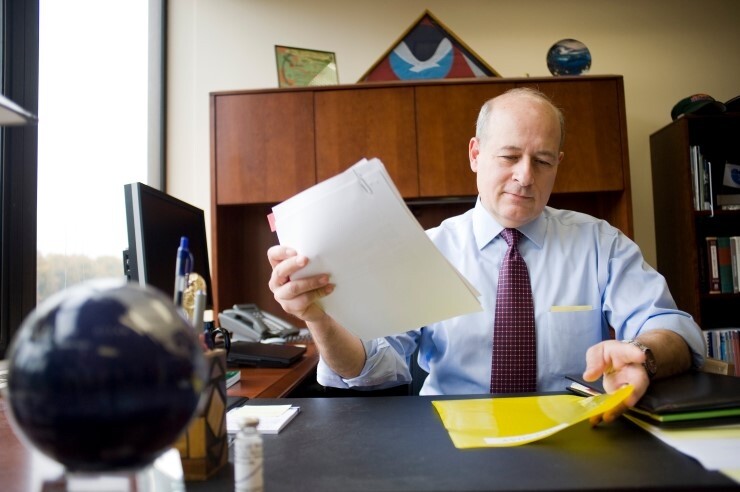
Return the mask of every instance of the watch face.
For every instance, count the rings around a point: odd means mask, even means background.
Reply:
[[[654,377],[657,372],[657,364],[653,354],[650,348],[638,341],[633,339],[623,340],[623,343],[628,343],[633,345],[640,349],[645,355],[645,361],[643,364],[650,379]]]

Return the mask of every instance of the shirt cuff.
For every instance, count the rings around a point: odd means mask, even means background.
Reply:
[[[357,388],[365,390],[376,390],[410,383],[411,377],[408,367],[403,359],[388,343],[384,338],[381,338],[362,342],[366,353],[366,362],[360,374],[354,378],[343,378],[337,374],[320,358],[317,370],[317,381],[324,386],[340,388]]]

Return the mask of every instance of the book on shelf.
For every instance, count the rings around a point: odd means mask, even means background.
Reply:
[[[702,198],[703,210],[713,211],[714,207],[712,180],[712,166],[710,161],[702,157],[701,160],[703,172],[703,176],[702,189],[703,193]]]
[[[700,189],[699,184],[701,180],[699,168],[699,155],[700,153],[699,146],[690,146],[690,165],[692,188],[694,210],[702,210],[702,206],[700,202]]]
[[[740,236],[710,236],[705,238],[706,244],[706,279],[708,286],[708,294],[714,294],[725,293],[729,294],[734,293],[740,293]]]
[[[720,289],[721,293],[732,293],[733,291],[732,269],[731,262],[730,238],[726,236],[721,236],[717,238],[717,249],[718,267],[720,282]]]
[[[717,237],[711,236],[705,238],[706,242],[707,256],[707,268],[708,292],[711,294],[716,294],[721,293],[721,287],[719,271]]]
[[[735,205],[740,205],[740,193],[733,194],[718,194],[716,198],[716,202],[718,206]]]
[[[714,205],[713,201],[712,178],[712,165],[710,161],[705,158],[699,145],[690,146],[690,160],[693,200],[695,210],[700,211],[713,210]]]
[[[230,387],[237,383],[241,378],[241,371],[237,370],[228,370],[225,375],[226,379],[226,388]]]
[[[740,236],[732,236],[730,239],[730,246],[731,262],[733,285],[733,293],[740,293]]]
[[[734,376],[740,376],[740,328],[717,328],[713,329],[708,329],[703,331],[706,348],[706,356],[721,361],[734,365]]]
[[[702,367],[702,371],[717,374],[729,376],[736,376],[735,369],[735,364],[709,357],[705,357],[704,364]]]

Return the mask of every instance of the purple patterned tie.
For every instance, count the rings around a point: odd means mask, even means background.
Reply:
[[[518,243],[522,235],[518,230],[506,228],[500,233],[509,245],[502,262],[499,274],[495,312],[491,380],[490,393],[536,392],[536,379],[537,375],[534,309],[530,281],[526,264],[518,250]]]

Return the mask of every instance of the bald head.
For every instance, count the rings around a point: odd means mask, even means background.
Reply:
[[[563,158],[562,145],[562,120],[560,111],[542,94],[531,89],[515,89],[488,101],[482,108],[477,127],[478,135],[469,141],[469,155],[471,168],[477,175],[476,179],[481,203],[497,222],[504,227],[516,228],[535,220],[544,210],[553,188],[559,164]]]
[[[560,129],[560,149],[561,151],[564,143],[565,125],[564,117],[562,113],[545,94],[535,89],[525,87],[511,89],[503,94],[489,100],[483,105],[479,113],[476,125],[476,138],[482,140],[488,136],[490,117],[497,107],[513,99],[522,98],[527,98],[538,104],[547,107],[558,121]]]

